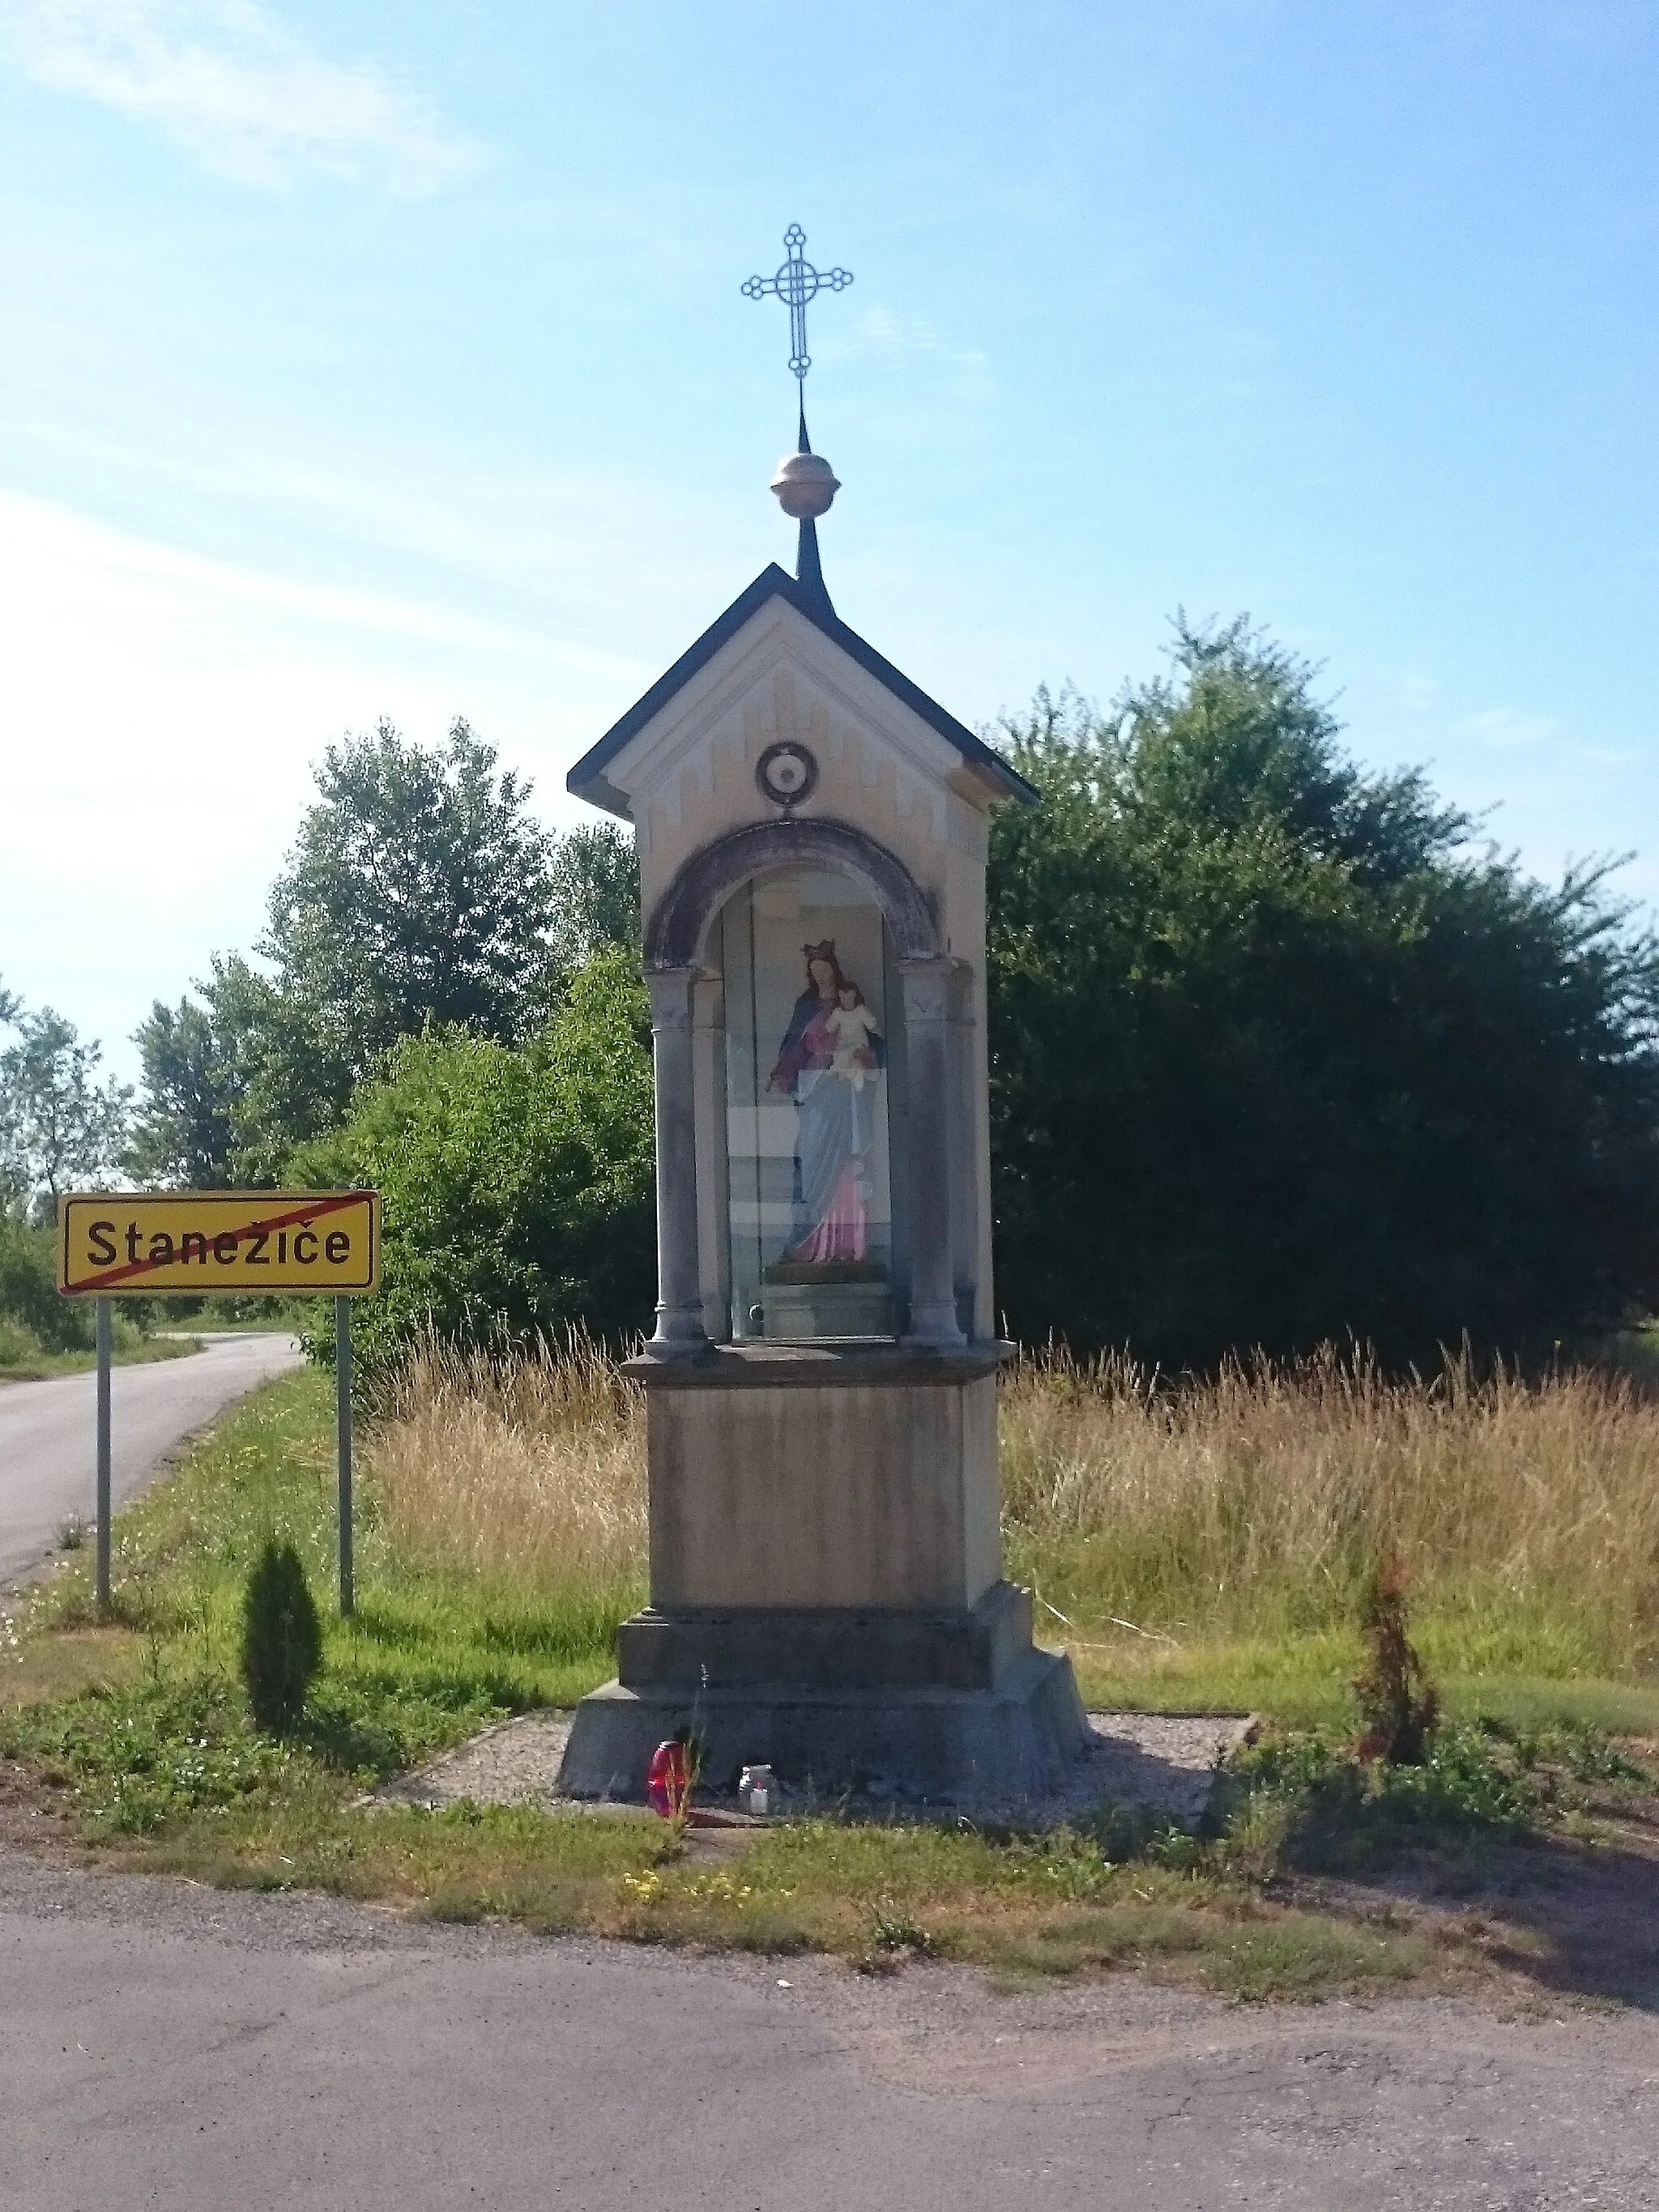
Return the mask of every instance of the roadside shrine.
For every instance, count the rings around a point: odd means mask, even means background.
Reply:
[[[822,577],[816,526],[839,488],[828,463],[811,450],[802,408],[798,446],[771,487],[799,529],[796,574],[770,565],[569,774],[571,792],[633,824],[640,865],[654,1054],[659,1293],[653,1340],[629,1366],[647,1396],[651,1602],[617,1632],[618,1675],[578,1708],[560,1783],[574,1796],[640,1797],[654,1747],[678,1729],[691,1733],[708,1784],[729,1787],[743,1764],[768,1763],[786,1784],[957,1802],[1046,1791],[1087,1738],[1069,1662],[1033,1645],[1030,1595],[1001,1577],[998,1514],[996,1373],[1003,1357],[992,1285],[985,966],[985,872],[990,810],[1036,796],[1006,763],[838,617]],[[816,280],[792,228],[788,264],[758,289],[804,301]],[[805,375],[804,307],[791,367]]]
[[[110,1602],[112,1298],[121,1296],[261,1294],[332,1296],[336,1304],[337,1437],[339,1510],[339,1599],[343,1615],[354,1608],[353,1559],[350,1298],[378,1289],[380,1263],[380,1210],[375,1191],[91,1193],[61,1196],[58,1213],[58,1285],[60,1294],[96,1300],[96,1598],[101,1612]]]

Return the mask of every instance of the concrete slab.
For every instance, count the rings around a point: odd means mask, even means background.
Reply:
[[[1042,1798],[979,1809],[980,1817],[1014,1817],[1042,1827],[1083,1817],[1103,1803],[1159,1810],[1189,1826],[1200,1817],[1207,1802],[1218,1761],[1240,1744],[1250,1723],[1248,1717],[1236,1715],[1164,1716],[1123,1712],[1089,1713],[1089,1739],[1085,1755],[1069,1770],[1062,1785]],[[383,1786],[368,1802],[414,1804],[436,1810],[468,1798],[477,1803],[522,1804],[570,1811],[597,1809],[592,1802],[562,1796],[556,1784],[574,1717],[571,1711],[549,1710],[499,1723],[425,1767]],[[805,1809],[804,1799],[792,1806],[787,1796],[781,1801],[783,1812]]]

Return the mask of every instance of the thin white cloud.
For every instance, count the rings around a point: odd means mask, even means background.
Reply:
[[[260,928],[264,892],[312,793],[310,769],[327,743],[386,715],[412,738],[434,740],[461,712],[513,768],[530,773],[543,818],[570,819],[577,809],[562,791],[563,769],[647,682],[656,667],[518,623],[472,617],[396,591],[339,590],[156,544],[0,486],[0,596],[5,643],[0,666],[0,951],[6,981],[33,1002],[58,1005],[85,1032],[100,1036],[124,1080],[137,1073],[126,1038],[153,996],[176,997],[215,947],[247,946]]]
[[[890,359],[924,359],[942,366],[950,378],[953,397],[961,401],[976,401],[988,395],[993,385],[990,357],[981,349],[951,346],[925,317],[901,314],[878,306],[865,309],[857,319],[858,338],[853,349],[867,350]]]
[[[1492,748],[1504,750],[1539,744],[1556,733],[1556,722],[1549,716],[1522,713],[1504,706],[1479,711],[1464,718],[1460,728]]]
[[[81,94],[157,128],[215,173],[249,185],[277,187],[309,171],[347,179],[376,175],[401,191],[429,192],[477,163],[479,149],[447,130],[428,107],[369,64],[343,65],[320,58],[280,27],[255,0],[0,0],[0,33],[15,62],[36,82],[57,90]]]

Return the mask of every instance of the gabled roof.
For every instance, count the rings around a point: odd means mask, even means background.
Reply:
[[[566,787],[574,794],[625,818],[630,818],[628,799],[604,774],[611,761],[773,597],[781,598],[958,751],[964,760],[992,778],[1008,798],[1035,801],[1039,794],[1000,756],[951,714],[836,616],[820,584],[817,590],[771,563],[570,770]]]

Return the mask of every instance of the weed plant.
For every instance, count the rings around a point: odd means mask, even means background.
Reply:
[[[1360,1625],[1367,1651],[1365,1668],[1354,1685],[1362,1728],[1357,1753],[1361,1761],[1382,1759],[1409,1766],[1420,1764],[1439,1717],[1439,1696],[1406,1631],[1407,1575],[1397,1557],[1391,1553],[1377,1563],[1367,1581],[1362,1600]]]
[[[576,1620],[599,1625],[621,1617],[643,1594],[646,1542],[642,1393],[597,1346],[577,1331],[524,1355],[458,1351],[428,1340],[382,1390],[372,1450],[374,1481],[389,1540],[411,1556],[475,1577],[554,1594]]]

